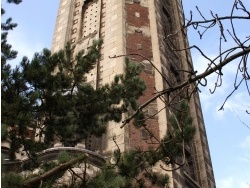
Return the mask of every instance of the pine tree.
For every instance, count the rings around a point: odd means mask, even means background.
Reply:
[[[158,147],[156,149],[142,150],[138,149],[134,150],[121,154],[119,150],[115,151],[114,154],[115,160],[116,162],[114,166],[117,173],[117,177],[123,177],[125,186],[123,187],[168,187],[169,177],[165,174],[156,173],[151,169],[158,163],[161,167],[163,172],[166,171],[171,171],[180,168],[186,164],[186,160],[184,148],[186,144],[189,144],[194,136],[195,132],[195,128],[192,123],[193,123],[192,116],[191,118],[189,108],[186,102],[181,102],[178,108],[175,113],[171,113],[168,118],[169,122],[168,131],[167,129],[166,135],[163,140],[158,143]],[[178,163],[178,159],[182,159],[182,164]],[[146,126],[144,123],[140,126]]]
[[[20,65],[11,71],[9,77],[2,80],[2,122],[8,126],[12,126],[13,135],[19,135],[22,143],[30,153],[35,149],[33,144],[25,140],[26,133],[28,128],[36,128],[41,130],[45,140],[45,147],[49,147],[50,142],[52,142],[56,135],[60,141],[67,145],[73,145],[78,141],[85,138],[91,134],[98,136],[102,135],[105,131],[105,126],[107,122],[112,120],[116,122],[121,121],[122,113],[127,112],[131,104],[135,105],[135,101],[142,93],[146,88],[144,82],[139,78],[140,68],[139,64],[131,63],[126,59],[126,71],[125,75],[117,75],[112,83],[104,85],[96,89],[91,86],[91,84],[86,82],[86,75],[94,67],[95,63],[100,56],[99,49],[101,45],[101,41],[96,41],[86,54],[79,52],[76,56],[75,61],[72,61],[72,52],[73,48],[68,44],[64,50],[52,55],[50,51],[45,48],[41,54],[36,53],[30,62],[25,56]],[[37,127],[38,122],[42,122],[44,128]],[[74,140],[67,139],[74,137]]]
[[[10,69],[8,77],[2,79],[2,123],[8,126],[8,135],[11,142],[11,150],[10,155],[11,159],[15,159],[15,153],[22,145],[28,155],[35,161],[37,152],[50,147],[50,143],[56,138],[65,144],[63,145],[73,146],[78,142],[86,138],[90,135],[101,136],[105,131],[107,122],[110,121],[120,122],[123,114],[131,108],[136,108],[136,101],[146,88],[145,84],[139,77],[141,70],[140,64],[135,63],[131,63],[127,58],[125,62],[125,75],[117,75],[112,83],[101,86],[95,89],[86,79],[86,75],[94,68],[96,62],[100,56],[99,50],[102,43],[101,41],[94,41],[93,45],[86,53],[82,51],[73,58],[72,54],[74,47],[67,44],[65,49],[53,54],[45,48],[42,53],[36,53],[31,61],[24,57],[20,65],[14,69]],[[44,138],[44,142],[35,142],[27,138],[27,133],[30,128],[38,130]]]
[[[66,145],[71,146],[91,135],[101,136],[105,131],[107,122],[111,121],[120,122],[123,113],[127,113],[129,109],[136,110],[138,106],[137,100],[146,88],[145,83],[140,78],[141,68],[139,64],[130,61],[126,59],[124,68],[125,72],[124,75],[117,75],[112,83],[95,88],[86,80],[86,76],[94,66],[100,55],[99,51],[102,43],[101,41],[94,41],[93,45],[85,54],[82,50],[73,58],[72,53],[75,47],[67,44],[65,49],[53,54],[45,48],[42,53],[36,53],[31,61],[24,57],[20,65],[10,71],[9,77],[2,79],[2,122],[9,127],[8,135],[11,140],[11,158],[14,159],[16,151],[22,146],[29,156],[36,162],[36,154],[37,152],[49,147],[55,136]],[[135,150],[121,154],[118,149],[114,154],[116,164],[106,166],[94,178],[82,182],[85,187],[106,185],[109,187],[141,187],[156,186],[163,187],[168,184],[168,176],[157,174],[152,171],[152,166],[159,162],[169,166],[176,164],[176,159],[183,156],[182,149],[185,143],[191,140],[195,131],[192,125],[192,119],[189,114],[188,106],[182,103],[175,116],[173,113],[169,118],[171,126],[166,135],[163,141],[159,142],[158,148],[147,151]],[[73,162],[65,162],[62,169],[56,166],[44,174],[44,182],[53,177],[57,177],[58,170],[63,171],[73,167],[81,158],[78,160],[72,158]],[[38,129],[44,137],[44,142],[36,142],[26,138],[28,128]],[[22,181],[24,186],[29,187],[36,186],[41,179],[35,178]],[[135,121],[135,126],[139,128],[147,125],[142,121]],[[141,112],[135,119],[140,120],[143,115]],[[109,178],[112,173],[116,178],[111,181]],[[76,187],[83,185],[75,184]]]
[[[94,67],[97,60],[100,56],[99,51],[102,41],[94,41],[93,45],[85,54],[83,51],[78,53],[75,58],[71,58],[74,47],[67,44],[65,49],[53,54],[45,48],[42,53],[36,53],[30,62],[25,56],[20,64],[21,65],[10,71],[9,77],[2,80],[2,122],[9,127],[8,135],[11,140],[11,156],[14,160],[16,150],[17,151],[22,145],[29,156],[35,161],[35,153],[49,147],[55,136],[66,145],[74,146],[75,143],[85,138],[91,134],[98,136],[102,135],[106,129],[105,125],[110,121],[121,122],[122,114],[138,107],[137,100],[146,88],[145,84],[139,77],[141,70],[140,65],[126,59],[125,64],[125,71],[124,75],[117,75],[112,83],[101,86],[95,89],[86,79],[86,75]],[[153,172],[151,167],[161,160],[166,166],[175,165],[177,157],[183,157],[182,149],[185,143],[189,142],[192,138],[195,131],[192,125],[192,119],[189,114],[188,106],[183,102],[175,116],[173,113],[169,118],[171,127],[168,131],[164,140],[160,142],[158,148],[147,151],[135,150],[121,154],[118,149],[114,154],[116,164],[110,165],[106,167],[94,178],[85,182],[86,187],[95,185],[110,184],[110,187],[144,187],[150,185],[165,186],[168,182],[168,177],[164,175],[160,175]],[[26,133],[29,128],[39,129],[44,136],[44,142],[35,142],[26,138]],[[79,161],[75,160],[74,163],[69,163],[64,170],[65,171]],[[146,126],[144,121],[140,125],[138,120],[135,126],[139,127]],[[112,181],[109,180],[110,174],[115,174],[116,178]],[[56,172],[58,167],[52,170],[51,177]],[[23,185],[29,185],[29,180],[27,180]],[[43,127],[39,126],[42,121]]]
[[[11,67],[7,62],[8,61],[16,58],[17,54],[17,51],[13,50],[11,45],[7,42],[8,32],[9,31],[14,29],[17,25],[16,23],[12,23],[12,18],[8,18],[6,21],[1,23],[1,87],[2,85],[1,90],[2,96],[1,100],[2,104],[2,110],[4,105],[6,105],[5,101],[3,97],[4,90],[6,89],[6,82],[10,82],[10,78],[12,74],[12,76],[17,76],[17,75],[10,73],[12,72]],[[13,148],[10,153],[12,159],[13,157],[14,159],[14,150],[19,147],[19,139],[14,139],[11,143],[11,148]],[[2,134],[2,140],[6,138],[7,134],[7,130],[9,123],[8,125],[2,122],[1,126],[1,130],[6,130],[6,131],[3,132],[6,134]],[[11,3],[18,4],[22,2],[21,0],[9,0],[6,2]],[[1,17],[5,14],[5,10],[1,7]],[[16,134],[10,134],[10,138],[14,138]]]
[[[3,79],[6,75],[2,73],[8,73],[10,66],[6,64],[7,62],[5,61],[10,60],[16,58],[17,52],[17,51],[11,49],[12,47],[11,45],[7,43],[7,39],[8,33],[9,30],[13,30],[17,25],[16,23],[12,23],[12,18],[8,18],[4,23],[1,23],[1,69],[2,77]],[[11,3],[18,4],[22,2],[22,0],[9,0],[6,2]],[[5,10],[1,7],[1,17],[5,14]]]
[[[107,123],[111,121],[120,122],[123,114],[138,108],[138,99],[146,88],[144,81],[140,79],[141,66],[137,63],[125,60],[124,75],[116,75],[112,83],[103,85],[96,88],[87,81],[86,76],[95,66],[97,61],[100,57],[100,49],[102,41],[94,41],[92,47],[85,51],[81,51],[74,56],[74,46],[67,44],[65,48],[57,53],[53,54],[47,49],[35,54],[31,61],[25,56],[19,65],[12,70],[7,61],[15,58],[17,54],[7,42],[7,31],[12,29],[18,25],[13,23],[10,17],[2,26],[2,44],[1,68],[2,78],[1,82],[2,102],[2,129],[4,133],[1,139],[11,139],[10,158],[14,160],[16,151],[23,147],[27,154],[31,158],[35,165],[45,169],[42,178],[41,176],[25,179],[15,174],[3,174],[2,178],[4,187],[37,187],[42,180],[44,187],[52,186],[57,177],[62,176],[64,172],[80,162],[87,160],[85,155],[70,158],[66,158],[58,163],[38,164],[36,158],[36,153],[50,147],[55,139],[60,141],[66,146],[73,146],[78,142],[85,139],[90,135],[100,136],[105,132]],[[183,146],[191,140],[195,132],[187,105],[183,103],[176,114],[171,114],[169,118],[171,127],[167,132],[165,138],[159,142],[157,148],[145,151],[138,149],[123,153],[117,148],[113,155],[114,163],[106,164],[96,176],[71,185],[71,187],[146,187],[152,186],[167,187],[169,176],[154,173],[151,167],[160,162],[164,165],[174,167],[178,158],[185,158],[183,151]],[[36,142],[31,139],[27,139],[29,129],[39,130],[39,136],[45,138]],[[146,126],[142,112],[135,116],[134,125],[139,128]],[[18,4],[22,1],[7,1]]]

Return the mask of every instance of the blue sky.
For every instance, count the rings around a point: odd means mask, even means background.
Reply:
[[[232,187],[246,188],[250,188],[250,129],[246,126],[250,127],[250,116],[245,113],[245,109],[249,109],[250,103],[250,97],[246,90],[246,87],[240,87],[236,93],[231,97],[229,99],[225,106],[224,111],[218,111],[218,110],[226,98],[234,88],[234,79],[238,61],[237,61],[231,63],[222,70],[223,74],[223,84],[214,94],[210,94],[209,89],[213,89],[216,77],[214,75],[209,77],[208,82],[208,86],[205,88],[200,88],[202,91],[200,95],[206,127],[210,149],[216,181],[218,188],[234,188]],[[211,0],[205,3],[201,3],[197,0],[184,1],[184,9],[186,6],[186,12],[189,13],[189,9],[193,9],[194,18],[198,17],[201,19],[195,8],[197,4],[201,12],[203,12],[207,19],[211,9],[220,16],[229,15],[233,4],[234,0],[221,1]],[[189,29],[189,39],[190,45],[195,44],[199,46],[211,57],[215,57],[218,52],[219,47],[218,43],[219,35],[219,28],[217,27],[210,31],[200,41],[198,34],[191,29]],[[192,51],[192,56],[195,68],[200,73],[205,70],[208,63],[202,57],[197,51]],[[249,21],[245,22],[241,21],[237,25],[236,31],[240,37],[249,36],[250,26]],[[228,41],[223,43],[223,47],[227,48],[234,45],[234,41],[227,34],[226,36]],[[244,1],[246,7],[250,10],[250,1]],[[224,30],[231,28],[227,22],[224,26]],[[242,120],[246,125],[242,124]]]
[[[209,89],[212,89],[214,84],[214,76],[209,77],[208,87],[202,89],[200,95],[206,127],[210,149],[217,186],[219,188],[250,188],[250,129],[246,127],[250,125],[249,116],[244,111],[250,107],[250,98],[245,87],[240,88],[229,100],[226,104],[224,111],[218,111],[227,95],[232,91],[233,87],[232,81],[234,80],[236,62],[234,62],[223,70],[224,75],[223,80],[223,86],[216,91],[213,95],[209,93]],[[22,56],[27,55],[30,59],[35,52],[41,52],[44,47],[50,48],[51,46],[54,28],[59,0],[26,0],[18,6],[14,5],[6,5],[5,0],[1,3],[6,11],[6,17],[11,16],[14,22],[18,22],[18,27],[9,33],[9,41],[13,46],[13,48],[19,52],[18,58],[12,63],[17,63],[21,61]],[[194,10],[197,4],[208,16],[210,9],[220,15],[224,15],[230,12],[229,8],[233,5],[234,0],[220,1],[216,0],[212,0],[200,3],[198,0],[184,0],[184,8]],[[201,41],[196,33],[189,29],[189,38],[190,44],[199,44],[211,57],[215,57],[218,47],[216,43],[218,38],[216,29],[208,33],[207,38]],[[205,69],[207,64],[198,53],[192,51],[195,68],[200,72]],[[246,22],[238,24],[237,31],[240,36],[246,36],[246,33],[250,31],[250,24]],[[246,6],[250,11],[250,4],[249,0],[244,0]],[[224,44],[226,48],[234,43],[229,41]],[[199,13],[193,11],[196,15]],[[240,122],[243,121],[246,125]]]

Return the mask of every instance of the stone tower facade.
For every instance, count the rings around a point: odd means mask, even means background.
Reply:
[[[179,32],[175,35],[166,39],[167,35],[180,30],[182,23],[182,8],[179,0],[170,0],[166,1],[158,0],[60,0],[60,2],[52,46],[52,52],[56,52],[64,47],[67,41],[69,41],[76,46],[75,53],[80,50],[88,48],[94,39],[102,38],[104,42],[101,50],[102,56],[97,63],[96,67],[88,76],[88,80],[95,87],[112,81],[115,75],[123,73],[124,69],[124,57],[119,55],[128,55],[130,59],[140,62],[144,68],[141,76],[145,81],[147,85],[147,89],[144,95],[140,99],[141,104],[154,96],[155,92],[163,90],[171,85],[177,84],[186,76],[175,72],[178,69],[184,69],[189,70],[192,63],[190,53],[186,51],[178,52],[172,52],[171,45],[181,49],[186,48],[188,44],[185,31]],[[191,113],[196,127],[196,134],[193,142],[185,146],[185,150],[187,163],[183,168],[169,173],[171,187],[176,188],[186,187],[189,188],[211,188],[215,187],[215,183],[209,150],[199,97],[197,93],[193,93],[190,102]],[[107,126],[107,134],[102,139],[93,137],[86,140],[86,148],[92,150],[98,150],[104,155],[113,151],[117,147],[113,141],[114,136],[121,151],[127,151],[133,148],[139,147],[145,149],[153,146],[153,142],[149,135],[143,130],[134,128],[133,126],[126,126],[121,129],[118,123],[110,122]],[[158,98],[149,105],[146,110],[147,115],[150,117],[147,121],[147,127],[154,135],[156,139],[162,139],[166,133],[168,122],[167,117],[169,110],[165,108],[165,103],[162,98]]]

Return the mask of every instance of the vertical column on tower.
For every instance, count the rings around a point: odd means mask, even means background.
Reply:
[[[115,75],[124,73],[124,57],[112,58],[113,56],[118,55],[125,54],[125,24],[124,20],[125,16],[124,5],[125,7],[124,1],[119,0],[102,0],[101,21],[101,28],[100,35],[104,42],[101,50],[102,56],[100,60],[98,72],[98,81],[99,85],[103,85],[107,83],[111,83],[114,79]],[[121,129],[120,124],[112,121],[107,124],[107,131],[103,140],[103,153],[109,154],[117,148],[116,144],[114,143],[113,138],[115,138],[119,148],[122,152],[126,150],[128,145],[128,138],[126,129]]]
[[[52,43],[52,47],[51,49],[52,53],[58,52],[60,49],[64,48],[65,45],[68,40],[68,32],[71,27],[72,23],[72,12],[73,6],[72,2],[75,0],[60,0],[56,22]]]

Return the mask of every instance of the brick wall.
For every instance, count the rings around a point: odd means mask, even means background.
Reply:
[[[140,105],[152,97],[153,97],[155,90],[155,77],[153,68],[150,63],[150,62],[145,59],[151,60],[153,55],[152,52],[151,36],[145,31],[148,31],[150,26],[149,22],[149,18],[148,7],[141,6],[141,5],[136,3],[132,4],[126,4],[126,25],[127,29],[126,40],[126,54],[138,54],[142,56],[135,55],[129,56],[133,60],[142,63],[143,71],[141,77],[145,82],[147,86],[147,89],[142,97],[140,97],[139,101]],[[145,150],[151,147],[157,146],[155,138],[151,137],[149,133],[143,128],[137,129],[131,123],[129,126],[130,148],[140,148]],[[150,118],[146,121],[147,129],[159,140],[159,128],[157,116]],[[154,115],[157,111],[156,102],[148,106],[145,113],[147,117]]]

